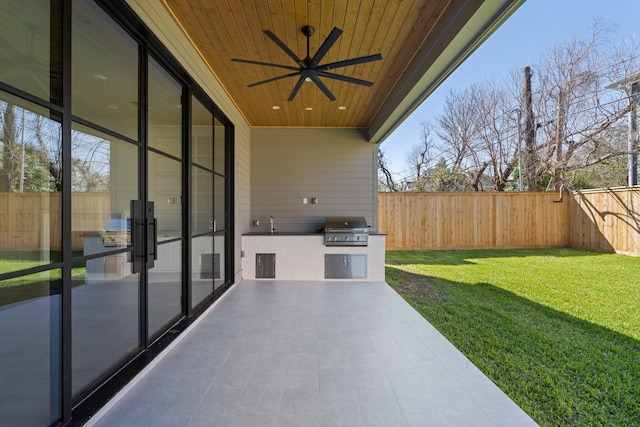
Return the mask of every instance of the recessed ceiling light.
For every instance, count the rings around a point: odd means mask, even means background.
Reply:
[[[274,110],[279,110],[281,107],[278,105],[273,105],[272,108]]]
[[[347,108],[346,106],[342,105],[343,106],[339,106],[338,109],[341,110],[346,110]]]
[[[93,76],[92,77],[97,80],[104,81],[108,80],[107,79],[107,77],[103,75],[99,74],[93,74]]]
[[[313,107],[306,107],[305,109],[308,111],[312,111],[313,109]]]

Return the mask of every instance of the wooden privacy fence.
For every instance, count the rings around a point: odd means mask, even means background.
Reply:
[[[640,256],[640,187],[632,188],[592,190],[571,193],[569,211],[570,245],[573,247],[620,253],[635,256]]]
[[[521,193],[486,192],[482,193],[378,193],[378,208],[379,230],[387,233],[386,249],[431,250],[485,248],[518,248],[563,247],[569,244],[569,230],[567,224],[567,199],[559,200],[558,193],[534,192]]]
[[[60,250],[61,246],[62,227],[61,218],[61,193],[0,193],[0,250],[20,250],[24,251],[51,250]],[[72,193],[72,247],[75,251],[83,247],[82,235],[88,232],[100,231],[109,218],[111,214],[109,193]]]
[[[416,250],[512,248],[573,247],[640,256],[640,187],[594,190],[565,194],[561,201],[558,193],[378,193],[379,230],[388,233],[386,244],[387,249],[405,249]]]

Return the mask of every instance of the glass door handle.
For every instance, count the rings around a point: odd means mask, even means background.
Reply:
[[[145,255],[144,235],[145,231],[144,214],[143,202],[139,200],[131,200],[130,206],[131,210],[131,243],[133,247],[132,260],[131,258],[132,266],[132,273],[138,273],[142,271]]]
[[[139,200],[131,200],[131,228],[133,251],[132,264],[133,262],[132,270],[135,274],[141,272],[143,268],[149,269],[154,267],[154,261],[158,259],[158,222],[154,215],[154,202],[148,202],[145,203]]]
[[[150,201],[146,203],[146,248],[146,256],[147,268],[153,268],[155,265],[154,261],[157,260],[158,244],[157,245],[158,239],[157,219],[154,215],[154,202]]]
[[[158,258],[158,229],[157,218],[153,218],[148,220],[147,229],[148,242],[148,246],[147,261],[150,261],[151,257],[155,260],[159,259]]]

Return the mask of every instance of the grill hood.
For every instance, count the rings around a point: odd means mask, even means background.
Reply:
[[[364,217],[348,217],[329,217],[325,218],[324,228],[326,232],[327,229],[338,230],[342,229],[345,230],[362,229],[366,230],[368,226]]]

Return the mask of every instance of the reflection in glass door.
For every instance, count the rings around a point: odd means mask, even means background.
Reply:
[[[148,337],[153,336],[162,331],[174,320],[182,315],[182,252],[183,248],[182,229],[182,208],[181,183],[182,165],[180,161],[149,151],[148,156],[148,172],[149,200],[154,202],[157,225],[157,259],[153,267],[149,269],[147,290],[148,294]]]
[[[228,182],[226,162],[227,127],[208,109],[194,97],[192,103],[192,139],[191,143],[192,157],[191,175],[192,187],[192,231],[192,309],[209,296],[222,288],[227,282],[226,263],[228,223],[227,216],[227,190]]]
[[[71,111],[75,119],[71,133],[71,222],[73,261],[71,301],[71,375],[72,396],[76,399],[107,377],[127,359],[142,350],[140,312],[142,275],[132,269],[133,256],[144,248],[144,242],[132,237],[136,222],[132,217],[132,200],[140,200],[140,159],[138,102],[139,98],[139,44],[93,1],[73,1],[72,5],[72,52]]]
[[[147,156],[148,168],[147,176],[148,200],[154,202],[157,221],[157,260],[148,273],[147,300],[148,336],[152,337],[161,333],[183,313],[182,259],[183,249],[183,189],[182,136],[182,88],[153,58],[149,58],[148,152]]]
[[[100,172],[100,180],[90,180],[84,175],[74,176],[72,199],[72,229],[75,260],[74,263],[72,297],[72,382],[74,395],[78,395],[117,366],[122,360],[140,349],[139,329],[140,274],[133,271],[131,260],[142,243],[131,236],[135,222],[132,218],[132,200],[138,200],[138,146],[76,124],[73,135],[72,156],[79,159],[92,158],[91,170]]]
[[[217,229],[219,219],[215,217],[214,206],[213,151],[214,147],[213,136],[213,115],[205,106],[194,97],[192,101],[192,124],[191,129],[192,139],[191,143],[192,157],[191,176],[192,186],[191,199],[192,207],[191,229],[192,243],[191,308],[195,307],[214,292],[214,278],[220,276],[220,256],[214,249],[214,234]]]
[[[0,215],[0,426],[54,425],[61,415],[61,285],[62,276],[59,262],[61,258],[61,195],[49,171],[62,169],[58,155],[62,149],[60,120],[49,110],[0,91]],[[6,156],[7,153],[18,153],[14,156]]]

